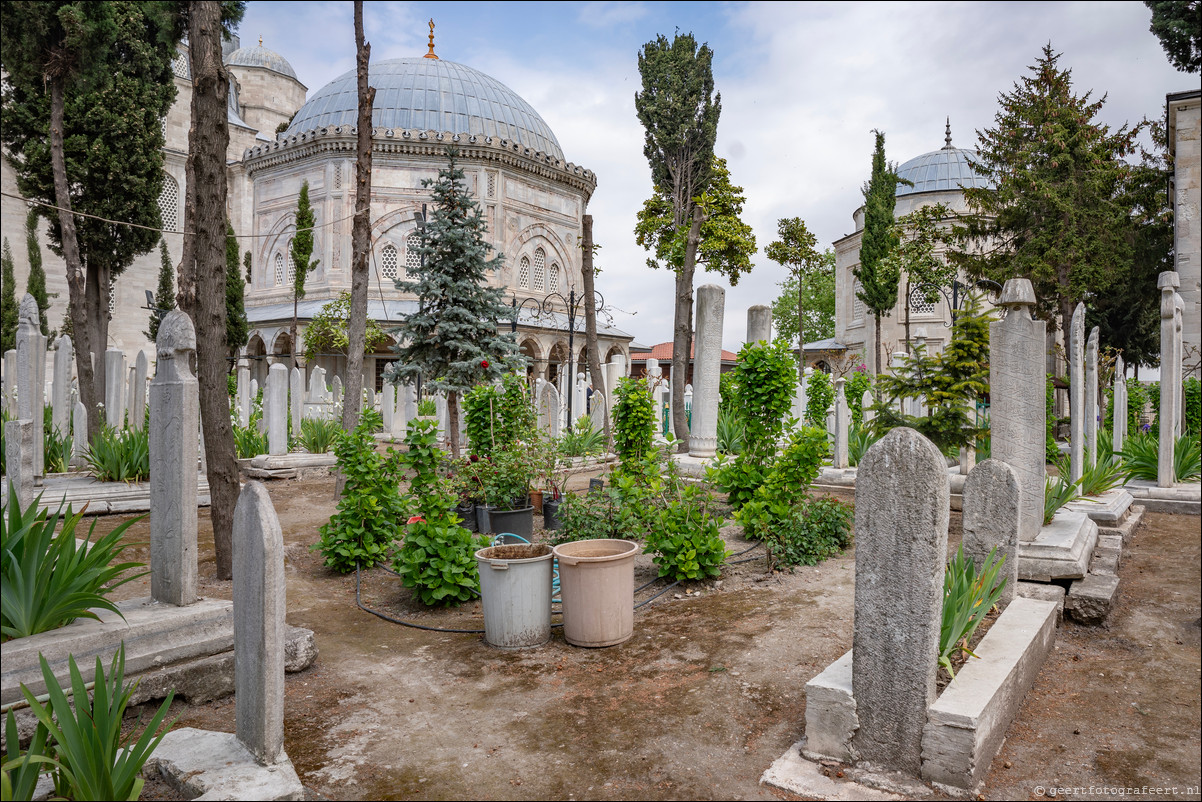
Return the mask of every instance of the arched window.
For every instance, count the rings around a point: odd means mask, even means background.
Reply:
[[[178,229],[179,186],[175,179],[169,174],[165,174],[162,188],[159,198],[162,228],[168,231],[174,231]]]
[[[911,315],[929,315],[935,313],[936,301],[927,297],[922,288],[918,287],[913,287],[910,292],[909,301],[910,311]]]
[[[394,280],[397,278],[398,263],[398,252],[396,247],[391,244],[386,244],[382,250],[380,261],[382,274],[385,279]]]
[[[518,284],[520,288],[526,289],[530,289],[530,260],[524,255],[519,262],[518,277]]]
[[[558,264],[553,262],[548,273],[547,286],[547,291],[550,293],[558,292],[560,288],[560,268]]]
[[[405,259],[405,273],[410,276],[416,275],[420,272],[421,264],[421,257],[418,249],[421,245],[421,237],[416,231],[407,236],[405,243],[406,250]]]
[[[285,274],[286,272],[283,254],[277,252],[274,257],[274,284],[278,286],[285,284]]]
[[[533,270],[533,289],[538,292],[545,292],[545,287],[546,260],[545,251],[541,248],[537,248],[534,253]]]
[[[860,293],[862,290],[862,284],[857,279],[853,284],[852,319],[857,321],[864,319],[865,305],[863,301],[860,297]]]
[[[186,79],[190,78],[190,74],[189,65],[187,57],[183,52],[177,51],[175,56],[172,61],[172,67],[174,75]]]

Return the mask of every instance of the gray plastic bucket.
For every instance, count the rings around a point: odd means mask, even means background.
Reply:
[[[552,565],[553,553],[549,546],[521,544],[489,547],[476,551],[484,616],[485,639],[491,645],[503,648],[515,648],[537,646],[547,642],[551,634]]]

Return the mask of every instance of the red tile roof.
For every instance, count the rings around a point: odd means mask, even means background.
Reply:
[[[631,362],[644,362],[649,358],[654,358],[662,362],[671,362],[674,342],[670,341],[652,346],[649,352],[631,353]],[[733,363],[737,361],[737,355],[729,350],[721,350],[721,361]],[[695,356],[696,343],[694,339],[690,355],[691,361]]]

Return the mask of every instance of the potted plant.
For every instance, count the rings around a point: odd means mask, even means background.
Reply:
[[[533,507],[529,501],[529,494],[536,475],[536,469],[529,442],[516,441],[511,448],[494,454],[490,462],[491,468],[482,478],[491,531],[517,534],[528,540],[533,535]]]
[[[569,476],[566,470],[570,465],[569,459],[561,452],[559,442],[549,437],[540,436],[535,444],[533,460],[536,472],[536,478],[542,497],[542,511],[545,530],[556,530],[560,528],[559,509]]]

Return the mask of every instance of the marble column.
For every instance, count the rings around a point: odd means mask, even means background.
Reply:
[[[69,336],[63,335],[56,339],[53,362],[52,403],[52,426],[65,436],[69,429],[71,413],[70,391],[74,356],[73,342]]]
[[[1174,458],[1175,438],[1182,410],[1182,320],[1183,304],[1179,293],[1180,279],[1177,271],[1165,271],[1160,274],[1158,284],[1161,294],[1161,360],[1159,426],[1158,486],[1171,487],[1174,483]]]
[[[123,428],[125,415],[124,403],[126,378],[125,355],[119,348],[108,348],[104,354],[105,384],[105,418],[108,425],[117,429]]]
[[[1073,313],[1070,331],[1070,430],[1071,443],[1070,460],[1071,481],[1078,481],[1083,475],[1085,455],[1085,390],[1086,386],[1085,367],[1085,308],[1083,303],[1079,303]]]
[[[689,454],[694,457],[709,458],[716,455],[717,439],[716,433],[721,365],[721,349],[723,334],[724,302],[725,291],[718,285],[708,284],[698,288],[696,292],[695,358],[694,393],[689,441]]]
[[[37,304],[33,296],[27,293],[20,302],[16,335],[16,407],[18,420],[28,420],[33,423],[30,446],[31,472],[29,479],[31,485],[40,483],[44,473],[44,430],[46,337],[40,333]]]
[[[1090,333],[1086,345],[1085,353],[1084,422],[1085,465],[1090,468],[1097,465],[1099,395],[1098,370],[1099,329],[1095,326]]]
[[[746,340],[749,345],[762,341],[770,344],[772,339],[772,312],[771,307],[764,305],[754,305],[748,308],[747,317],[747,333]]]

